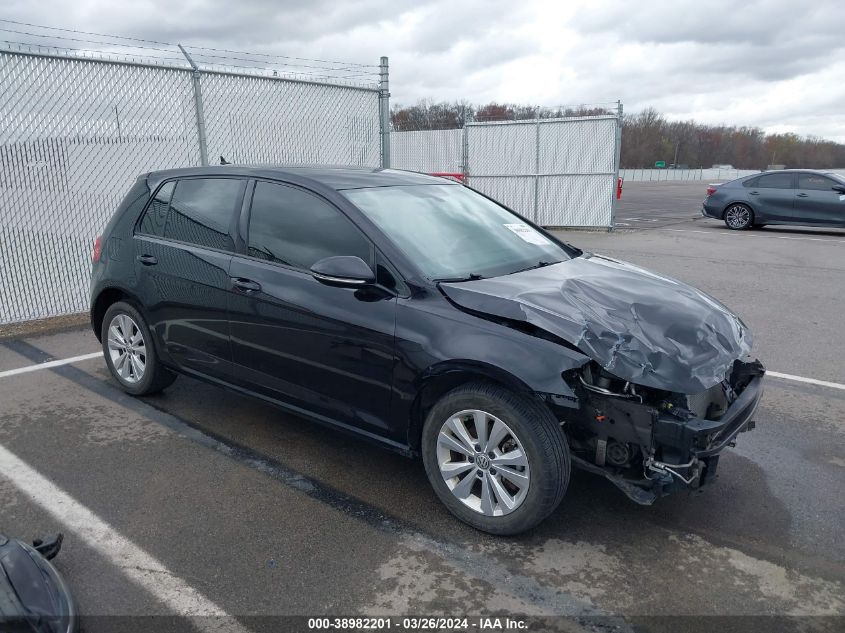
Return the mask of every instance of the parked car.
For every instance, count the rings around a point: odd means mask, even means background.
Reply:
[[[713,480],[720,453],[748,428],[762,393],[763,366],[749,355],[753,338],[742,321],[716,300],[683,283],[611,258],[580,251],[469,187],[440,178],[392,170],[306,168],[262,169],[229,166],[153,172],[138,179],[94,246],[90,319],[113,377],[128,394],[145,395],[164,389],[181,373],[260,398],[334,428],[359,435],[410,456],[420,455],[436,495],[460,520],[491,533],[514,534],[535,526],[561,503],[573,464],[607,478],[643,505],[678,489],[697,488]]]
[[[702,216],[723,220],[729,229],[740,230],[772,224],[787,224],[834,227],[845,227],[845,176],[829,172],[806,170],[781,170],[744,177],[724,184],[713,184],[708,187],[702,209]]]

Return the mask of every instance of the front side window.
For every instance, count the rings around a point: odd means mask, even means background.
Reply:
[[[178,181],[172,194],[163,237],[201,246],[223,250],[233,250],[233,243],[229,233],[229,228],[240,199],[245,182],[239,179],[213,178],[193,178]]]
[[[792,183],[793,181],[791,173],[775,173],[761,176],[758,181],[757,187],[762,188],[785,189],[792,189],[793,187]]]
[[[457,185],[414,185],[355,189],[340,192],[359,207],[430,279],[439,280],[496,276],[571,259],[578,251],[566,249],[526,223],[522,219],[498,204],[467,188]]]
[[[827,177],[815,174],[799,174],[798,179],[798,189],[833,192],[833,187],[839,184]]]
[[[259,181],[256,185],[251,205],[248,240],[248,255],[269,261],[307,270],[320,259],[333,256],[357,256],[372,266],[372,249],[369,241],[343,213],[326,201],[314,195],[290,186]]]

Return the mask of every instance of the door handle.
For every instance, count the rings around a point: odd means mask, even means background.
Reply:
[[[804,193],[800,193],[796,195],[798,196],[796,197],[803,197],[801,198],[808,197],[809,197],[809,194]]]
[[[753,191],[748,195],[756,195],[754,196],[760,195],[758,191]]]
[[[137,257],[137,260],[142,264],[146,266],[152,266],[157,264],[158,262],[156,257],[148,254],[144,254]]]
[[[242,278],[231,278],[233,286],[236,289],[246,293],[256,292],[261,290],[261,285],[254,281],[248,279]]]

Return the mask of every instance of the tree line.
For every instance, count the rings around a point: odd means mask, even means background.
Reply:
[[[767,134],[759,127],[703,124],[693,121],[670,121],[652,107],[638,113],[623,115],[621,168],[654,168],[656,161],[664,161],[666,166],[674,164],[691,168],[710,167],[717,164],[729,164],[738,169],[764,169],[771,165],[783,165],[789,168],[829,168],[845,166],[845,145],[812,136],[803,137],[792,133]],[[525,105],[492,103],[484,105],[476,105],[465,102],[444,102],[422,101],[412,106],[395,105],[391,112],[394,131],[402,131],[462,128],[466,121],[500,121],[597,115],[616,112],[616,105],[567,108],[539,108]]]

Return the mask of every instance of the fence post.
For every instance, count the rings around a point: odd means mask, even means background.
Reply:
[[[462,171],[464,178],[464,183],[468,185],[469,171],[469,141],[468,137],[469,123],[469,118],[471,115],[467,113],[466,105],[464,106],[464,110],[462,136]]]
[[[200,161],[202,166],[208,166],[207,143],[200,78],[200,70],[191,57],[181,44],[177,44],[193,70],[192,75],[192,83],[196,116],[196,121],[199,144],[200,156]]]
[[[616,196],[617,191],[621,157],[622,128],[623,116],[623,106],[620,99],[617,103],[617,117],[616,126],[615,149],[615,179],[613,185],[613,196],[611,210],[610,226],[608,227],[608,231],[613,231],[615,226],[615,220],[617,213],[618,200]]]
[[[535,165],[534,188],[534,213],[532,218],[535,223],[539,223],[539,194],[540,154],[540,120],[541,110],[539,106],[536,111],[535,122]]]
[[[390,167],[390,138],[389,73],[388,57],[383,56],[380,58],[379,75],[379,103],[380,123],[381,145],[381,167],[385,169]]]

